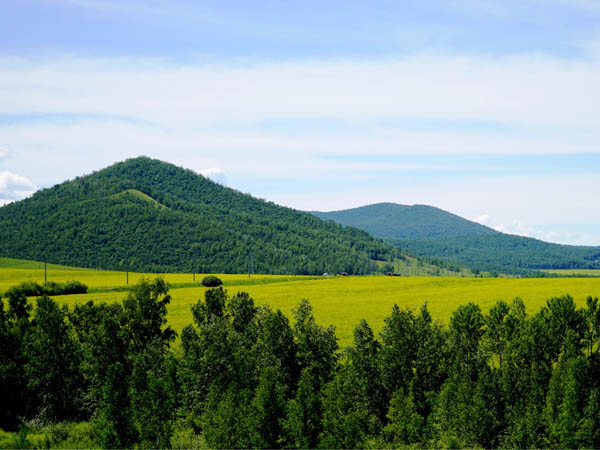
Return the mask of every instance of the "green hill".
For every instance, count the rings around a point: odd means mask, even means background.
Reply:
[[[219,185],[190,170],[145,157],[141,157],[118,163],[103,170],[39,191],[29,198],[0,208],[0,256],[39,260],[74,266],[158,272],[202,270],[206,272],[247,272],[249,262],[257,273],[294,273],[315,274],[329,272],[368,273],[376,266],[373,260],[387,260],[398,252],[392,246],[359,230],[323,221],[307,213],[279,206]]]
[[[311,212],[316,216],[324,220],[332,220],[342,225],[355,227],[366,231],[375,236],[390,239],[418,239],[440,237],[474,235],[482,235],[497,234],[495,230],[465,219],[441,209],[425,205],[416,205],[410,206],[391,203],[379,203],[351,209],[329,212]]]
[[[492,229],[467,220],[438,208],[422,205],[408,206],[389,203],[382,203],[347,210],[323,213],[312,212],[322,219],[331,219],[340,224],[360,228],[397,246],[403,250],[432,261],[446,261],[482,270],[516,272],[526,269],[600,269],[600,247],[569,246],[544,242],[536,239],[497,232]]]

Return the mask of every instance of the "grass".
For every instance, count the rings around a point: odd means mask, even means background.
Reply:
[[[545,272],[553,274],[563,275],[580,276],[595,276],[600,277],[600,269],[553,269],[551,270],[545,270]]]
[[[433,317],[447,323],[459,305],[475,301],[485,312],[500,299],[510,302],[516,296],[523,298],[529,313],[535,313],[551,297],[570,293],[579,305],[583,305],[587,296],[600,296],[600,278],[471,278],[449,277],[394,277],[378,276],[350,277],[321,277],[254,275],[250,279],[247,275],[216,275],[222,278],[230,295],[240,291],[247,291],[259,305],[268,305],[275,309],[280,309],[291,318],[291,311],[304,298],[310,299],[317,321],[324,325],[334,324],[341,346],[351,345],[354,328],[362,318],[366,319],[376,333],[380,331],[394,304],[416,309],[426,302]],[[90,286],[91,292],[87,294],[54,297],[59,303],[71,305],[91,300],[98,302],[112,302],[122,300],[127,294],[125,288],[126,274],[122,272],[97,271],[48,265],[48,280],[58,281],[78,280]],[[200,285],[201,275],[196,275],[196,284],[192,282],[192,274],[161,274],[172,286],[171,291],[172,301],[168,309],[168,321],[177,332],[192,321],[190,306],[203,298],[206,289]],[[0,290],[29,279],[43,283],[43,264],[0,258]],[[143,276],[154,277],[158,274],[129,273],[129,282],[133,283]]]

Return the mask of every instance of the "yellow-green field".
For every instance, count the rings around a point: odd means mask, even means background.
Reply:
[[[499,299],[509,301],[518,296],[523,299],[529,312],[536,312],[549,297],[570,293],[578,304],[583,305],[587,296],[600,296],[600,279],[594,278],[469,278],[447,277],[397,277],[375,276],[353,277],[318,277],[255,275],[219,275],[231,295],[241,290],[249,293],[258,305],[266,304],[287,314],[304,298],[310,299],[318,323],[326,325],[335,324],[341,347],[351,343],[353,329],[361,318],[365,318],[377,333],[382,327],[384,318],[389,315],[393,305],[417,309],[426,301],[433,318],[448,322],[453,311],[460,305],[469,302],[477,302],[485,312]],[[71,305],[92,300],[96,302],[109,302],[121,300],[127,295],[125,290],[126,274],[122,272],[97,271],[48,265],[48,280],[59,281],[78,280],[88,285],[91,292],[87,294],[54,297],[61,303]],[[192,320],[190,306],[203,297],[205,289],[198,284],[203,275],[196,275],[196,284],[192,283],[192,274],[163,274],[164,279],[173,285],[171,290],[172,302],[169,307],[169,322],[175,330],[179,331]],[[44,279],[43,264],[0,258],[0,291],[26,280],[32,280],[42,283]],[[143,276],[153,277],[158,275],[129,273],[129,282],[133,283]]]
[[[600,277],[600,269],[555,269],[551,270],[546,270],[546,272],[554,274],[563,275],[571,275],[578,276],[576,275],[585,276],[595,276]]]

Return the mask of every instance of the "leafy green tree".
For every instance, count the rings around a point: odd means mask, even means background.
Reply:
[[[102,388],[102,397],[98,409],[98,418],[96,422],[99,438],[99,443],[102,448],[110,449],[131,447],[137,440],[137,434],[134,428],[128,392],[128,384],[129,378],[122,363],[116,362],[108,367],[104,384]]]
[[[589,398],[590,372],[589,362],[585,356],[579,356],[575,357],[565,354],[553,372],[547,397],[547,404],[545,413],[549,438],[551,445],[563,448],[574,448],[581,445],[577,440],[576,434],[583,416],[584,409]]]
[[[129,292],[123,304],[126,321],[125,327],[129,336],[131,350],[134,354],[141,352],[158,338],[163,345],[167,345],[175,339],[176,334],[169,326],[165,326],[167,322],[166,316],[167,312],[166,306],[170,303],[171,298],[168,294],[168,284],[160,277],[153,280],[141,279]]]
[[[296,321],[293,328],[295,340],[297,348],[297,359],[301,368],[310,370],[313,374],[318,390],[325,383],[330,380],[338,363],[338,356],[336,352],[338,349],[337,339],[335,335],[335,327],[331,326],[327,328],[316,324],[309,301],[305,299],[301,301],[298,307],[293,311],[295,320]]]
[[[252,448],[255,436],[252,421],[251,392],[247,389],[238,390],[232,387],[223,392],[215,384],[209,393],[205,412],[202,417],[204,437],[211,448]]]
[[[368,414],[374,418],[380,424],[384,422],[387,408],[387,397],[382,380],[380,361],[380,346],[367,322],[363,318],[354,331],[354,346],[348,350],[348,365],[356,374],[358,385],[367,400],[367,404]]]
[[[381,333],[381,337],[382,347],[381,352],[383,381],[387,392],[390,394],[401,388],[406,394],[413,375],[413,362],[416,356],[417,350],[417,346],[415,341],[414,324],[414,315],[412,311],[408,309],[401,309],[396,305],[393,306],[391,315],[384,319],[385,324]]]
[[[251,404],[252,410],[252,416],[251,425],[254,431],[253,446],[257,448],[278,448],[282,445],[283,437],[282,424],[285,417],[285,409],[286,405],[284,395],[284,388],[278,378],[277,370],[273,367],[267,367],[262,372]]]
[[[589,355],[592,356],[597,350],[600,343],[600,305],[598,301],[598,297],[590,297],[592,296],[586,298],[586,309],[584,310],[584,314],[586,326],[585,331],[584,338]]]
[[[297,348],[294,339],[294,333],[290,325],[288,318],[279,310],[274,312],[267,307],[263,307],[258,310],[257,314],[258,328],[257,347],[258,359],[257,361],[261,370],[267,367],[273,367],[277,368],[278,376],[285,390],[286,398],[288,398],[295,389],[297,385],[300,374],[300,369],[296,356]]]
[[[425,420],[417,411],[411,396],[406,396],[400,388],[392,397],[387,416],[390,422],[385,426],[384,431],[387,441],[397,445],[405,445],[418,444],[423,442],[422,432],[425,424]]]
[[[484,332],[484,319],[479,306],[473,303],[459,306],[457,310],[452,315],[449,328],[449,344],[453,350],[455,370],[459,373],[469,376],[474,380],[479,370],[485,362],[485,357],[482,353],[480,347],[480,340]]]
[[[18,296],[17,301],[9,296],[8,311],[4,310],[4,301],[0,298],[0,396],[2,403],[0,410],[0,428],[7,430],[17,430],[19,423],[19,418],[25,415],[29,396],[27,378],[23,370],[26,363],[25,336],[30,326],[29,313],[31,307],[22,296]]]
[[[319,448],[357,448],[363,446],[368,435],[371,418],[369,414],[368,401],[361,387],[355,371],[344,365],[336,374],[334,378],[326,385],[323,391],[323,428]]]
[[[24,368],[34,403],[35,413],[44,420],[63,420],[78,417],[82,401],[81,382],[79,369],[80,359],[80,353],[66,319],[66,313],[49,297],[45,296],[37,299],[37,304],[32,324],[27,333],[25,348],[27,362]]]
[[[129,391],[133,416],[141,445],[147,448],[166,448],[170,446],[170,440],[172,433],[171,423],[174,413],[176,389],[168,369],[169,361],[161,341],[157,339],[145,351],[134,356],[133,365],[131,374]]]
[[[295,398],[289,400],[286,409],[286,418],[283,424],[284,431],[286,436],[286,446],[293,448],[314,448],[317,446],[320,433],[322,429],[321,417],[322,411],[322,400],[311,371],[305,369],[301,375],[298,385]]]
[[[600,423],[600,390],[597,388],[592,388],[586,402],[581,419],[580,419],[575,437],[578,446],[582,448],[600,448],[600,429],[597,424]]]
[[[91,417],[105,395],[104,391],[110,367],[116,364],[123,373],[129,373],[130,362],[129,358],[128,337],[124,327],[125,319],[124,311],[121,304],[104,304],[96,305],[91,301],[82,305],[76,305],[73,310],[69,312],[69,320],[73,327],[76,341],[81,351],[81,359],[80,371],[84,381],[84,407],[87,415]]]

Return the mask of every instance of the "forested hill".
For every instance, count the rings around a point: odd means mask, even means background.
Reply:
[[[560,269],[581,268],[600,269],[600,247],[587,247],[553,244],[530,238],[502,233],[434,207],[423,205],[408,206],[389,203],[380,203],[347,210],[330,212],[312,212],[321,219],[331,219],[338,223],[359,228],[396,245],[403,250],[421,257],[447,261],[477,269],[492,271],[518,272],[522,269]]]
[[[332,220],[343,225],[355,227],[364,230],[377,237],[392,239],[420,239],[427,238],[472,235],[486,235],[498,233],[493,229],[465,219],[441,209],[425,205],[403,205],[392,203],[379,203],[341,211],[323,212],[311,212],[316,216],[325,220]]]
[[[517,269],[600,269],[600,247],[573,246],[550,243],[531,238],[501,233],[496,233],[492,235],[480,235],[422,239],[407,239],[391,241],[401,249],[426,258],[433,258],[447,260],[483,270],[510,271]]]
[[[30,198],[0,208],[0,256],[41,260],[74,266],[153,271],[245,272],[249,263],[257,273],[310,273],[335,272],[364,273],[372,271],[373,259],[388,259],[398,250],[360,230],[322,221],[310,214],[279,206],[219,185],[190,170],[145,157],[141,157],[121,162],[100,171],[39,191]]]

